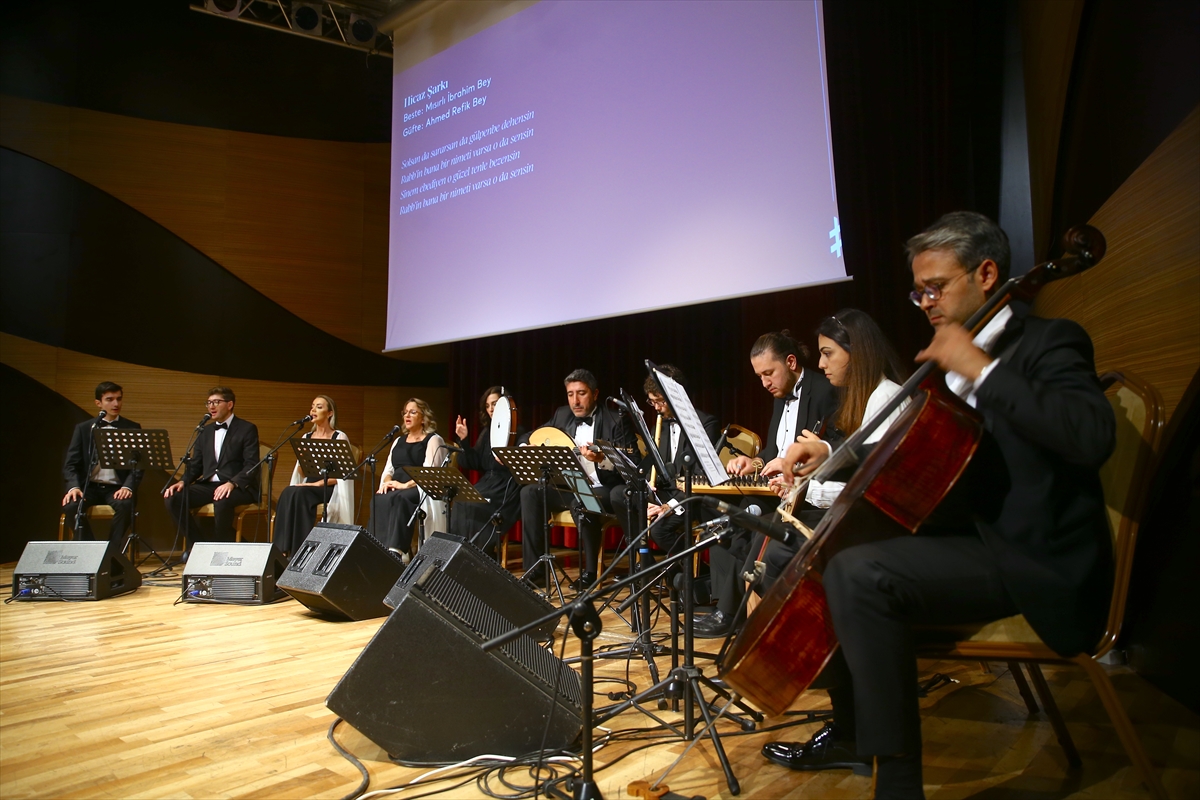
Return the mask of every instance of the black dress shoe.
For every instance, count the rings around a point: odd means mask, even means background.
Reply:
[[[569,588],[573,591],[580,592],[592,586],[596,581],[596,575],[593,573],[581,572],[578,578],[569,584]]]
[[[694,622],[693,635],[698,638],[712,639],[717,638],[723,638],[732,630],[733,620],[718,609],[711,614]]]
[[[829,769],[851,769],[856,775],[872,775],[872,765],[869,759],[858,756],[853,739],[838,739],[838,729],[831,723],[827,723],[806,743],[771,742],[762,747],[762,755],[773,763],[795,770],[805,771]]]

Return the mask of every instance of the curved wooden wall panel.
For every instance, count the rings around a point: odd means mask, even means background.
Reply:
[[[375,353],[383,349],[386,288],[390,145],[294,139],[146,120],[49,104],[11,96],[0,96],[0,144],[58,167],[116,197],[172,231],[274,301],[320,329]]]
[[[1095,342],[1097,370],[1131,368],[1153,383],[1163,395],[1168,421],[1200,364],[1200,188],[1200,107],[1196,108],[1109,199],[1089,222],[1106,234],[1108,253],[1101,263],[1083,275],[1048,286],[1039,296],[1034,308],[1039,315],[1074,319],[1087,329]]]
[[[124,414],[148,428],[164,428],[169,431],[174,458],[180,458],[195,426],[205,412],[204,401],[210,388],[228,384],[237,396],[235,412],[258,425],[262,441],[271,445],[292,421],[306,415],[316,394],[328,394],[338,405],[338,425],[356,446],[373,446],[392,426],[400,421],[405,400],[413,394],[424,398],[434,407],[443,435],[447,430],[448,390],[439,388],[336,386],[251,380],[160,369],[100,358],[0,333],[0,361],[27,375],[76,404],[90,415],[96,410],[93,401],[95,385],[107,379],[123,385],[125,392]],[[274,485],[275,497],[286,486],[296,461],[290,446],[281,450]]]

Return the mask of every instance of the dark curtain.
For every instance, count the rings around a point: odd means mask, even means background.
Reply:
[[[748,364],[748,350],[760,333],[787,328],[815,351],[813,330],[822,318],[847,305],[861,308],[876,318],[905,357],[911,357],[929,338],[928,324],[905,297],[911,281],[903,253],[903,241],[949,210],[974,209],[995,217],[998,212],[1001,18],[1000,3],[869,3],[825,2],[825,17],[832,131],[846,263],[854,281],[463,342],[453,345],[450,375],[452,411],[474,421],[479,393],[492,384],[504,384],[517,400],[523,422],[533,428],[565,401],[562,380],[574,367],[587,367],[597,375],[603,397],[623,386],[641,400],[645,358],[683,368],[696,406],[717,415],[723,423],[736,422],[765,434],[772,404]],[[737,275],[729,275],[729,292],[737,294]]]

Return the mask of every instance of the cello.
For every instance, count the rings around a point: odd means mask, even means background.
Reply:
[[[982,416],[945,386],[944,375],[932,361],[919,367],[890,402],[846,440],[810,477],[795,482],[793,500],[809,480],[825,481],[844,468],[860,463],[838,498],[751,615],[719,665],[723,681],[771,715],[781,715],[814,680],[838,647],[821,582],[822,569],[835,554],[849,547],[915,532],[959,480],[979,445],[983,430]],[[1046,283],[1083,272],[1102,259],[1106,247],[1103,235],[1091,226],[1076,226],[1063,235],[1064,257],[1037,265],[1024,275],[1008,279],[963,326],[975,333],[1012,299],[1031,301]],[[864,442],[888,416],[910,398],[911,402],[864,459],[860,456]],[[785,510],[780,516],[799,527]]]

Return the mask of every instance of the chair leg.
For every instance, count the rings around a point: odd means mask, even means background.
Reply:
[[[1038,713],[1039,707],[1035,699],[1025,678],[1019,662],[1008,662],[1008,666],[1016,684],[1019,692],[1027,707],[1028,712],[1032,715]]]
[[[1168,796],[1152,763],[1148,757],[1105,669],[1092,658],[1086,655],[1079,655],[1072,660],[1088,674],[1131,761],[1140,774],[1150,793],[1153,797],[1165,800]]]
[[[1078,769],[1083,765],[1080,757],[1042,672],[1036,663],[1029,663],[1025,665],[1029,671],[1030,679],[1040,699],[1066,757],[1069,766],[1073,769]]]

